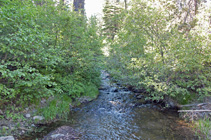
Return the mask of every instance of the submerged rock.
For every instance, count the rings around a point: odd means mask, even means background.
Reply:
[[[110,90],[110,92],[118,92],[118,89],[115,87],[111,87]]]
[[[4,137],[0,137],[0,140],[15,140],[13,136],[6,136]]]
[[[45,136],[43,140],[68,140],[79,139],[79,133],[71,127],[67,126],[63,126],[58,128],[54,131],[53,131],[46,136]]]

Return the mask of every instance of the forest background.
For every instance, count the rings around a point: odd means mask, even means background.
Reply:
[[[145,99],[161,100],[168,96],[172,98],[181,104],[187,104],[195,100],[201,101],[206,97],[210,97],[211,93],[211,16],[211,2],[204,0],[134,0],[130,1],[124,0],[106,1],[103,11],[103,22],[93,17],[87,20],[84,8],[84,0],[74,0],[75,9],[73,10],[62,0],[56,2],[52,0],[0,0],[0,8],[0,98],[0,109],[4,111],[9,117],[14,112],[20,111],[31,104],[39,104],[41,100],[53,97],[57,100],[52,102],[53,107],[42,112],[46,118],[54,118],[58,113],[69,112],[69,102],[81,96],[89,96],[93,98],[97,96],[100,83],[100,69],[107,69],[113,78],[121,84],[130,87],[141,89],[144,93],[150,95]],[[59,108],[58,102],[62,104],[63,109]],[[103,55],[103,51],[107,50],[106,56]]]

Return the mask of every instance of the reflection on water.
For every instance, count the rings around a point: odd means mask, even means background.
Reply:
[[[136,107],[134,105],[137,99],[133,97],[132,93],[122,89],[123,90],[119,89],[118,92],[114,90],[115,86],[111,86],[107,77],[106,79],[106,73],[102,73],[102,86],[107,89],[100,90],[100,94],[97,100],[94,101],[75,109],[70,113],[68,122],[62,121],[54,123],[47,127],[40,133],[36,133],[29,137],[23,139],[38,138],[43,138],[46,134],[60,126],[64,125],[68,125],[81,132],[81,139],[84,140],[196,140],[197,138],[193,136],[194,134],[186,127],[178,123],[179,119],[178,120],[177,114],[171,112],[165,113],[158,111],[157,107],[150,104]]]

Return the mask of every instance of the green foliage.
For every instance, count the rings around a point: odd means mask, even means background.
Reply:
[[[211,122],[208,118],[206,119],[200,120],[196,123],[198,123],[196,129],[196,135],[200,136],[199,137],[199,139],[202,139],[209,140],[211,135],[210,133],[211,127]],[[201,137],[201,133],[202,135],[205,137]]]
[[[115,39],[111,42],[110,55],[108,62],[108,69],[110,69],[113,76],[119,80],[123,84],[130,85],[144,90],[145,92],[150,94],[149,98],[157,100],[163,99],[165,95],[169,95],[179,100],[180,103],[184,104],[190,102],[194,97],[199,99],[205,96],[209,96],[211,94],[210,90],[211,80],[211,68],[210,62],[211,58],[210,40],[206,38],[209,36],[207,33],[207,25],[203,31],[197,27],[202,25],[200,20],[193,26],[194,30],[182,32],[178,28],[180,23],[177,17],[172,17],[172,11],[177,12],[176,7],[169,8],[176,5],[173,1],[169,2],[163,0],[159,1],[135,0],[131,3],[131,9],[127,11],[127,13],[122,21],[122,28],[118,31]],[[199,12],[199,16],[203,11]],[[183,15],[181,12],[179,15]],[[208,36],[204,36],[206,33]],[[205,14],[204,16],[209,16]]]
[[[96,98],[99,93],[97,86],[91,83],[88,83],[86,86],[84,94],[85,93],[84,95],[87,96],[91,97],[92,99]],[[100,83],[100,82],[99,81],[99,83]]]
[[[103,10],[104,15],[103,20],[104,20],[103,31],[104,35],[108,37],[108,38],[113,40],[114,38],[114,37],[120,28],[122,19],[123,19],[123,8],[118,5],[113,4],[111,3],[107,0]]]
[[[59,96],[57,95],[53,100],[48,103],[48,105],[43,108],[39,109],[38,112],[47,120],[52,120],[56,118],[63,118],[67,117],[68,114],[70,110],[70,105],[72,102],[72,100],[66,95]]]
[[[98,34],[97,20],[94,18],[87,20],[84,16],[71,11],[64,5],[59,5],[55,6],[55,2],[51,0],[38,1],[34,4],[31,0],[18,0],[14,1],[6,1],[1,3],[0,16],[0,80],[0,100],[5,103],[11,102],[20,103],[28,103],[35,102],[43,98],[47,98],[56,94],[65,94],[71,97],[78,97],[84,95],[86,87],[92,85],[92,88],[97,89],[99,78],[98,58],[101,54],[102,39]]]

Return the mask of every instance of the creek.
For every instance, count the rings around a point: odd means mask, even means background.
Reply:
[[[160,111],[159,107],[155,105],[151,104],[144,104],[136,106],[137,99],[132,92],[113,83],[111,83],[107,73],[103,71],[101,75],[102,81],[102,87],[99,94],[98,98],[88,103],[75,108],[70,112],[69,117],[67,121],[59,121],[43,127],[41,132],[34,133],[29,136],[24,137],[23,140],[30,139],[41,139],[50,132],[63,125],[70,126],[81,133],[80,139],[85,140],[196,140],[197,138],[191,130],[183,121],[179,119],[177,112],[170,112],[172,111],[164,112]]]

